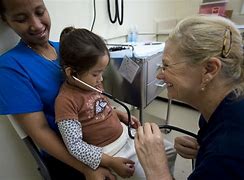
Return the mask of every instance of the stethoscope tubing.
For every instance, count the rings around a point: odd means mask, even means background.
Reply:
[[[102,92],[102,94],[108,97],[122,106],[126,110],[128,117],[128,126],[127,124],[128,128],[128,134],[131,139],[134,139],[134,137],[131,132],[132,127],[131,114],[129,109],[126,105],[116,98],[111,95],[111,94],[104,92]]]
[[[106,92],[100,90],[82,81],[76,77],[74,76],[72,76],[74,80],[78,81],[79,82],[93,90],[104,95],[105,96],[111,99],[115,102],[119,104],[126,110],[128,117],[128,134],[131,139],[134,139],[134,137],[131,132],[132,126],[131,114],[129,109],[126,105],[116,98],[114,97],[110,94]],[[165,129],[174,130],[190,136],[194,138],[197,138],[197,135],[191,132],[181,128],[170,125],[158,125],[159,127],[159,129]]]
[[[158,125],[159,127],[159,129],[165,129],[174,130],[190,136],[194,138],[197,138],[197,135],[191,132],[181,128],[175,126],[169,125]]]
[[[134,137],[131,132],[132,126],[131,115],[130,111],[126,105],[119,100],[115,98],[110,94],[105,92],[102,92],[102,94],[108,97],[122,106],[123,106],[127,113],[128,117],[128,134],[131,139],[134,139]],[[159,127],[159,129],[165,129],[174,130],[182,133],[193,137],[196,138],[197,138],[197,135],[191,132],[181,128],[170,125],[158,125]]]

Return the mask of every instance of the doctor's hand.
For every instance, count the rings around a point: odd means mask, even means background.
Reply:
[[[137,130],[137,134],[136,132],[134,143],[135,141],[135,147],[138,158],[144,170],[146,177],[147,180],[163,180],[161,179],[167,180],[172,179],[169,170],[167,162],[167,159],[164,146],[162,133],[161,132],[158,126],[154,123],[145,123],[144,126],[140,126]]]
[[[188,136],[180,136],[182,137],[177,137],[175,138],[175,142],[174,146],[178,154],[184,158],[189,159],[195,159],[197,155],[199,147],[199,146],[196,139]]]

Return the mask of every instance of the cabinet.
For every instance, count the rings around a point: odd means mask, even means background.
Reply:
[[[166,84],[162,81],[156,79],[157,72],[162,62],[162,55],[164,47],[164,43],[152,43],[150,44],[139,44],[133,45],[133,49],[122,49],[114,52],[110,52],[111,60],[107,69],[104,73],[104,83],[103,81],[105,91],[111,94],[118,99],[129,104],[139,108],[140,112],[140,120],[143,121],[143,109],[153,101],[155,97],[159,95],[166,87]],[[133,61],[133,63],[129,62],[128,66],[135,64],[136,68],[137,67],[135,75],[130,82],[124,77],[120,70],[120,67],[123,66],[123,61],[128,61]],[[129,73],[134,70],[129,67],[124,67],[125,71],[124,73]],[[129,60],[124,58],[125,56],[129,57]],[[128,72],[126,70],[128,68]]]

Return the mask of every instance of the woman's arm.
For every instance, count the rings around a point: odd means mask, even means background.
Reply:
[[[94,172],[93,170],[76,159],[68,152],[65,146],[60,137],[58,137],[56,133],[50,128],[43,113],[44,112],[36,112],[32,113],[22,114],[17,115],[13,115],[13,118],[20,124],[23,129],[34,141],[34,142],[38,144],[38,146],[46,151],[51,155],[56,158],[65,163],[76,169],[84,174],[85,174],[87,180],[97,179],[102,180],[106,177],[108,177],[113,180],[114,179],[115,179],[109,171],[104,169],[98,169]]]
[[[122,177],[129,177],[133,175],[134,171],[134,162],[128,159],[110,156],[102,152],[102,148],[89,144],[84,141],[83,140],[83,135],[81,123],[77,120],[73,119],[68,119],[66,120],[62,120],[58,122],[58,127],[67,148],[72,155],[73,156],[77,159],[90,167],[95,170],[96,169],[100,166],[101,166],[112,169],[119,175]]]

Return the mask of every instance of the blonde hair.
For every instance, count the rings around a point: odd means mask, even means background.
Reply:
[[[244,95],[244,59],[242,43],[242,38],[239,31],[235,26],[233,22],[223,17],[210,15],[199,15],[186,18],[179,22],[175,28],[170,34],[168,40],[173,41],[181,55],[189,59],[190,63],[196,64],[201,63],[207,60],[212,57],[216,57],[220,59],[222,63],[221,75],[229,81],[227,82],[233,83],[233,89],[238,97],[239,96]]]

